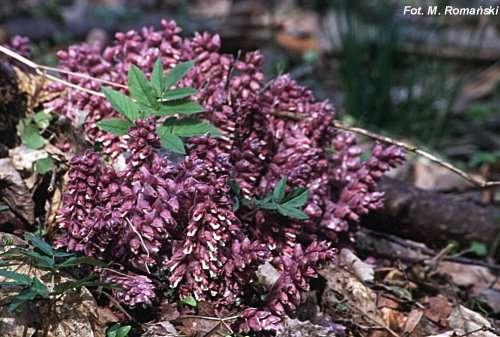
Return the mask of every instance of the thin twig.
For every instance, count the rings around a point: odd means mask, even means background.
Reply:
[[[417,251],[422,257],[397,256],[397,258],[407,262],[418,263],[424,263],[436,255],[436,252],[426,246],[421,246],[415,242],[399,238],[398,236],[363,228],[361,232],[362,232],[376,240],[386,240],[413,251]],[[500,271],[500,265],[480,260],[463,257],[443,256],[441,260],[446,261],[453,262],[462,264],[475,265],[488,268],[494,271]],[[387,257],[394,257],[393,252],[387,252],[383,253],[379,251],[376,251],[377,254],[381,254]],[[375,252],[368,247],[363,247],[364,250]]]
[[[56,182],[57,174],[57,168],[54,166],[51,171],[51,177],[49,185],[47,189],[48,192],[51,193],[54,191]]]
[[[363,310],[362,309],[355,306],[352,306],[347,303],[345,304],[351,309],[357,312],[362,316],[366,317],[366,318],[374,323],[379,325],[385,329],[388,333],[395,337],[402,337],[398,334],[393,330],[386,324],[377,317],[374,317]]]
[[[469,182],[482,188],[497,186],[500,186],[500,181],[488,181],[480,177],[474,176],[460,169],[448,162],[441,160],[436,156],[417,147],[417,146],[385,136],[377,134],[367,130],[357,127],[348,126],[338,121],[334,120],[332,122],[332,126],[338,129],[359,134],[381,142],[398,146],[409,152],[412,152],[422,157],[426,158],[435,163],[457,174]],[[279,111],[274,113],[277,116],[289,118],[295,120],[303,120],[303,116],[295,113]]]
[[[105,97],[102,93],[89,89],[82,87],[52,75],[46,73],[47,68],[53,68],[40,65],[1,45],[0,46],[0,52],[20,62],[36,71],[36,73],[47,78],[78,90],[83,91],[96,96]],[[102,81],[101,80],[88,76],[89,75],[80,74],[81,76],[85,76],[90,79],[98,81]],[[72,74],[76,76],[75,73]]]
[[[359,134],[381,142],[396,145],[408,151],[428,159],[433,162],[457,174],[469,182],[482,188],[500,186],[500,181],[488,181],[480,177],[474,176],[460,169],[448,162],[441,160],[436,156],[417,147],[417,146],[374,133],[370,131],[357,127],[348,126],[339,122],[334,120],[331,125],[338,129]],[[103,93],[82,87],[52,75],[46,73],[45,71],[52,71],[92,80],[122,88],[128,88],[121,84],[89,76],[89,75],[63,70],[38,64],[1,45],[0,52],[30,67],[40,74],[45,76],[53,81],[58,82],[75,89],[80,90],[99,97],[106,97]],[[299,120],[304,119],[301,115],[294,113],[279,111],[275,115],[292,119]],[[269,81],[261,90],[265,90],[272,81]]]
[[[237,315],[226,317],[212,317],[208,316],[192,315],[185,315],[178,318],[180,319],[193,318],[200,319],[216,321],[226,321],[238,319],[241,316]]]
[[[104,291],[100,292],[107,297],[110,302],[120,311],[124,314],[126,315],[129,320],[133,320],[133,318],[131,316],[115,298],[111,295]]]
[[[126,219],[126,220],[129,225],[137,236],[138,236],[140,241],[143,248],[146,252],[148,259],[150,256],[150,254],[148,249],[141,235],[138,230],[134,227],[131,221],[127,218]],[[151,274],[147,263],[144,263],[146,269],[149,275],[150,274]]]
[[[66,70],[48,66],[37,64],[38,68],[49,71],[51,71],[64,74],[91,80],[94,81],[110,85],[110,86],[114,86],[120,88],[127,89],[129,88],[125,85],[118,83],[90,76],[90,75],[74,72]]]

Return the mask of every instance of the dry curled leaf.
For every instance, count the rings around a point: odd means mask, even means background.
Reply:
[[[492,332],[493,330],[493,326],[488,320],[478,313],[471,310],[461,305],[457,305],[453,310],[450,315],[448,319],[449,327],[453,329],[455,335],[461,336],[466,335],[472,337],[498,337],[498,335]]]
[[[21,176],[12,164],[10,158],[0,158],[0,194],[1,202],[9,207],[9,209],[0,213],[0,225],[9,223],[7,224],[14,226],[14,229],[28,229],[35,220],[35,206],[32,198],[32,194],[29,190]]]
[[[177,331],[171,322],[167,321],[163,321],[159,322],[156,322],[151,324],[147,324],[144,326],[145,330],[145,332],[140,336],[143,337],[175,337],[179,336]]]
[[[358,321],[363,325],[367,324],[373,324],[374,321],[378,322],[382,322],[377,306],[376,301],[377,297],[375,292],[359,281],[357,277],[345,269],[337,266],[330,266],[320,271],[320,275],[327,280],[327,285],[322,299],[324,307],[333,314],[339,314],[339,310],[344,310],[346,314],[353,320]]]
[[[276,337],[307,337],[311,336],[324,337],[335,337],[336,335],[335,330],[331,328],[318,325],[314,324],[309,321],[300,321],[296,319],[291,319],[287,317],[284,323],[284,328],[277,333]]]
[[[50,83],[48,79],[42,75],[34,74],[25,72],[15,67],[14,69],[15,71],[19,89],[26,94],[27,100],[27,111],[31,112],[42,103],[53,99],[60,94],[55,92],[50,92],[45,89],[47,84]]]
[[[425,317],[437,324],[438,324],[444,327],[448,327],[447,321],[453,309],[451,304],[445,296],[441,295],[436,296],[428,298],[427,303],[427,307],[424,312]]]
[[[416,328],[420,322],[423,316],[423,310],[419,309],[412,309],[407,318],[405,324],[403,328],[403,335],[408,335],[412,333]]]
[[[184,335],[192,337],[209,337],[224,336],[230,334],[231,332],[222,322],[221,320],[209,318],[205,318],[201,317],[181,317],[176,321],[182,323],[178,327],[179,331]],[[227,324],[231,324],[231,322],[226,322]]]

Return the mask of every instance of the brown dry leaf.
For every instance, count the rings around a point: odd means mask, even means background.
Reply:
[[[378,296],[377,301],[377,307],[379,308],[383,308],[398,309],[400,305],[400,302],[393,295],[383,293]]]
[[[36,161],[43,158],[51,157],[63,162],[67,160],[64,153],[58,148],[51,144],[47,144],[41,149],[35,150],[29,148],[24,145],[21,145],[9,150],[9,157],[11,158],[12,164],[18,171],[25,172],[33,172],[33,166]]]
[[[424,316],[433,322],[447,328],[448,324],[447,321],[453,309],[452,305],[445,296],[441,295],[436,296],[428,298],[427,303],[428,307],[424,310]]]
[[[41,75],[28,73],[23,71],[18,68],[14,67],[19,88],[22,92],[26,93],[27,99],[27,111],[32,112],[36,107],[45,102],[53,99],[59,95],[59,93],[51,92],[45,90],[46,85],[50,83],[48,79]]]
[[[161,321],[163,322],[158,322],[144,325],[145,331],[141,336],[142,337],[175,337],[179,336],[177,331],[171,322],[167,321]]]
[[[338,306],[347,306],[349,312],[347,313],[352,320],[363,325],[373,325],[375,322],[383,326],[383,321],[379,315],[376,303],[377,296],[374,291],[366,286],[354,275],[343,268],[336,266],[330,266],[320,271],[320,275],[327,280],[327,285],[322,299],[324,308],[336,315],[338,314]]]
[[[444,261],[439,263],[437,270],[438,272],[447,274],[451,276],[453,283],[460,286],[467,287],[472,286],[476,289],[485,288],[490,288],[500,289],[500,280],[491,273],[488,268],[481,266]]]
[[[335,331],[329,328],[314,324],[309,321],[301,321],[296,319],[292,319],[287,317],[284,323],[284,329],[280,330],[276,335],[276,337],[307,337],[311,336],[322,337],[336,337]]]
[[[407,319],[403,328],[403,335],[408,335],[412,333],[416,328],[420,322],[422,318],[424,313],[423,310],[419,309],[412,309],[410,313],[408,315]]]
[[[46,227],[48,233],[52,233],[54,231],[54,227],[57,214],[59,209],[62,205],[63,193],[61,187],[56,187],[50,200],[47,200],[46,207],[47,212],[46,213],[46,223],[45,227]]]
[[[415,160],[414,167],[414,185],[419,188],[427,190],[448,190],[456,188],[460,189],[468,187],[468,182],[463,179],[449,170],[428,160],[428,159],[419,157]]]
[[[162,321],[171,321],[175,320],[179,318],[180,314],[175,303],[171,303],[167,301],[169,300],[164,300],[161,304],[159,308],[160,313],[160,317]]]
[[[463,306],[459,305],[453,309],[451,314],[448,319],[449,325],[454,331],[455,335],[462,336],[466,335],[470,337],[497,337],[499,336],[492,332],[493,326],[488,320],[479,314]],[[484,330],[480,329],[484,328]]]
[[[99,306],[97,309],[97,315],[100,323],[101,321],[103,325],[107,325],[109,323],[114,323],[119,322],[119,319],[113,312],[109,307],[103,307]]]
[[[479,291],[479,297],[485,301],[492,310],[496,313],[500,313],[500,290],[488,288],[484,288]]]
[[[390,308],[382,308],[381,310],[380,308],[381,315],[383,320],[388,327],[395,331],[402,331],[404,328],[407,318],[406,314],[397,310],[394,310]]]
[[[78,292],[74,291],[67,294],[57,304],[55,309],[50,310],[45,306],[46,311],[41,311],[44,319],[44,326],[49,332],[47,337],[71,337],[75,336],[84,337],[105,337],[106,326],[99,318],[96,302],[88,290],[85,289]]]
[[[276,35],[276,40],[279,45],[294,52],[303,53],[309,51],[320,51],[321,47],[321,30],[317,13],[313,11],[294,9],[295,10],[285,9],[277,13],[276,20],[282,29]]]
[[[208,319],[201,317],[180,317],[177,321],[181,323],[178,327],[179,330],[183,335],[195,337],[193,336],[207,337],[224,336],[230,334],[231,332],[220,320],[216,320]],[[226,322],[226,323],[230,324],[230,322]]]
[[[8,205],[10,209],[2,212],[0,212],[0,225],[8,223],[12,225],[17,229],[29,229],[30,225],[34,223],[35,219],[35,206],[32,198],[32,194],[29,190],[21,176],[12,164],[11,160],[8,158],[0,158],[0,201]]]

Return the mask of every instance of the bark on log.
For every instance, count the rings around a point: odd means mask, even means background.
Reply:
[[[451,195],[430,191],[421,190],[403,182],[388,178],[383,178],[379,186],[381,191],[385,192],[385,201],[384,208],[369,215],[363,219],[362,224],[366,227],[390,233],[417,241],[432,243],[446,242],[450,240],[461,242],[479,241],[489,244],[493,243],[500,234],[500,209],[491,206],[484,207],[472,202],[461,199]]]

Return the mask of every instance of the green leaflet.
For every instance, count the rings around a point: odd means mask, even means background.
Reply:
[[[55,164],[54,160],[50,157],[45,157],[47,158],[42,158],[34,162],[34,171],[40,174],[44,174],[49,172],[54,168]]]
[[[179,88],[168,91],[164,96],[162,100],[163,102],[167,102],[177,100],[183,99],[195,94],[196,94],[197,90],[193,88],[189,87],[184,87],[186,88]]]
[[[112,118],[108,119],[105,119],[98,122],[97,125],[99,128],[103,130],[118,136],[125,135],[128,133],[129,128],[133,126],[133,124],[129,121],[117,118]]]
[[[160,135],[159,135],[162,146],[176,153],[182,154],[186,154],[186,152],[184,144],[182,140],[179,136],[169,133],[164,133]]]
[[[119,112],[130,121],[135,121],[140,117],[139,108],[137,104],[129,97],[120,92],[110,88],[104,87],[102,90],[106,97],[113,107],[113,108]]]
[[[131,65],[128,74],[128,86],[132,97],[138,102],[149,106],[153,108],[158,108],[159,104],[156,93],[153,87],[150,83],[146,78],[145,74],[135,65]]]
[[[174,118],[170,118],[165,121],[163,125],[158,127],[160,133],[165,132],[174,134],[180,137],[190,137],[200,135],[208,134],[212,136],[217,136],[221,135],[221,132],[211,124],[206,122],[202,122],[195,119],[190,118],[178,119]]]
[[[168,89],[175,84],[181,80],[189,71],[194,65],[196,63],[193,61],[189,61],[187,62],[179,63],[166,74],[164,78],[164,84],[166,89]]]
[[[165,105],[161,106],[157,113],[158,116],[164,116],[177,114],[182,115],[189,115],[199,113],[204,111],[204,109],[201,105],[196,102],[192,101],[178,100],[179,101],[174,101],[166,103]]]
[[[306,204],[308,197],[308,188],[296,188],[286,194],[287,180],[285,176],[276,184],[275,188],[262,199],[254,198],[252,200],[246,199],[241,195],[241,188],[233,181],[232,189],[238,199],[238,200],[235,204],[239,208],[240,204],[249,207],[255,207],[272,211],[275,211],[284,216],[295,219],[302,220],[307,220],[308,218],[307,214],[303,212],[302,207]]]

